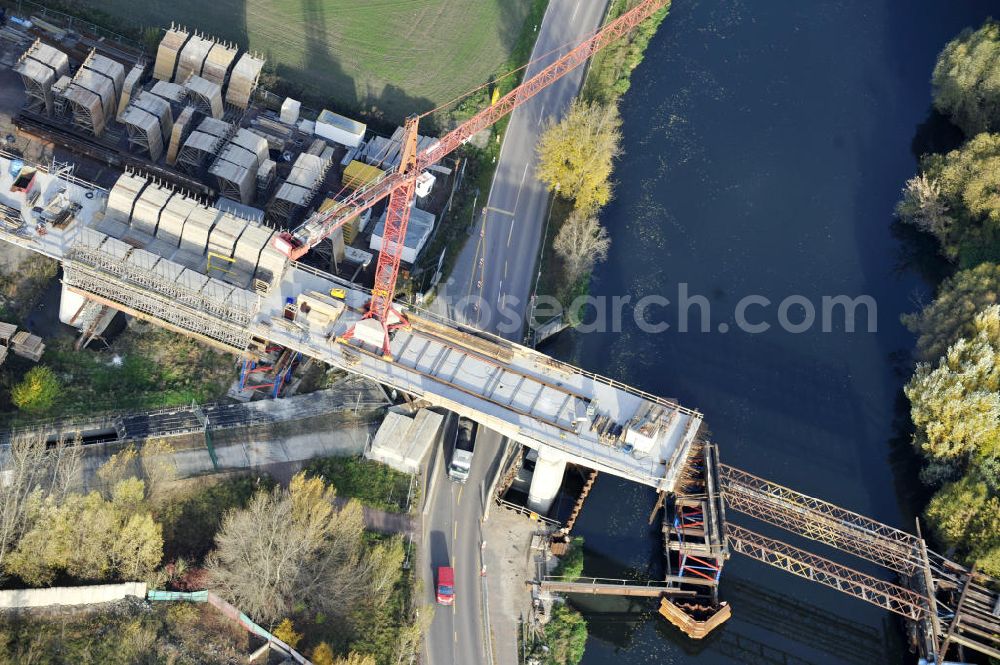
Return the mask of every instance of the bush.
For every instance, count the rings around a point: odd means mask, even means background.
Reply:
[[[583,551],[584,539],[580,535],[572,538],[566,553],[561,558],[553,573],[554,576],[559,576],[568,578],[575,581],[582,575],[584,564],[584,555]]]
[[[585,650],[587,635],[587,626],[583,617],[577,610],[565,605],[554,605],[551,620],[545,626],[545,639],[549,650],[545,661],[547,665],[575,665],[581,661]]]
[[[60,382],[51,369],[45,366],[36,366],[27,372],[23,379],[12,390],[12,401],[19,409],[32,413],[41,413],[50,410],[54,404],[60,390]]]
[[[359,456],[321,458],[313,461],[305,469],[308,476],[322,478],[337,489],[337,496],[355,498],[365,505],[392,512],[405,512],[407,508],[406,502],[410,484],[410,476],[378,462],[371,461]]]

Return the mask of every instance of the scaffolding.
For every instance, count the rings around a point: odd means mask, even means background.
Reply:
[[[301,353],[280,346],[268,346],[266,350],[266,358],[258,359],[242,357],[239,384],[240,392],[255,391],[267,391],[270,398],[277,398],[281,396],[281,391],[289,381],[302,356]]]
[[[245,352],[251,341],[250,325],[260,304],[255,294],[231,287],[220,287],[218,281],[202,276],[200,280],[184,280],[182,276],[190,271],[148,252],[137,253],[132,261],[132,247],[92,231],[81,235],[81,240],[68,250],[64,264],[64,282],[90,298],[136,315],[149,317],[239,353]]]
[[[28,109],[37,112],[43,112],[50,117],[55,109],[52,86],[69,71],[69,60],[66,54],[36,39],[33,43],[18,60],[13,69],[21,76],[27,98]]]

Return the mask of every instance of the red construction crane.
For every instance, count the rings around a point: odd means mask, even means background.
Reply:
[[[398,169],[355,191],[343,201],[322,213],[316,212],[291,233],[282,233],[275,237],[274,245],[293,260],[298,260],[345,223],[388,196],[389,200],[381,249],[378,260],[372,297],[363,321],[358,324],[370,329],[363,338],[371,341],[373,332],[381,332],[383,356],[390,358],[389,334],[394,328],[407,324],[405,318],[393,309],[392,304],[409,216],[417,179],[420,173],[458,148],[480,131],[490,126],[548,86],[587,61],[589,57],[628,33],[639,24],[669,4],[670,0],[643,0],[634,8],[608,24],[547,67],[505,95],[496,102],[418,153],[417,146],[419,116],[411,116],[405,120],[400,164]],[[356,335],[353,329],[343,337],[344,341]]]

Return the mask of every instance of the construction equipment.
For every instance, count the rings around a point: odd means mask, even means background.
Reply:
[[[278,234],[273,245],[293,260],[298,260],[350,220],[388,196],[389,200],[382,249],[379,255],[372,297],[365,318],[342,341],[357,337],[362,343],[381,344],[383,356],[390,359],[389,334],[393,329],[408,325],[406,319],[392,307],[410,207],[416,187],[416,180],[423,171],[460,147],[480,131],[489,127],[556,81],[583,64],[593,55],[630,32],[638,25],[668,5],[670,0],[643,0],[634,8],[608,24],[564,55],[477,114],[421,151],[417,151],[417,135],[420,116],[407,117],[404,128],[402,158],[397,170],[359,188],[337,205],[321,213],[315,213],[294,231]]]

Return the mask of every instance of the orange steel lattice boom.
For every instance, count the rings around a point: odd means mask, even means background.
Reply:
[[[399,315],[394,322],[392,304],[416,177],[421,172],[457,149],[478,132],[489,127],[556,81],[586,62],[589,57],[627,34],[638,25],[669,4],[670,0],[643,0],[634,8],[608,24],[555,61],[464,123],[442,137],[420,153],[415,153],[419,117],[408,118],[404,130],[404,159],[398,170],[356,190],[343,201],[321,213],[315,213],[293,232],[279,234],[274,241],[276,247],[293,260],[298,260],[348,221],[388,196],[390,200],[376,276],[375,290],[366,318],[374,318],[381,322],[385,333],[383,353],[388,356],[388,332],[393,326],[406,324]]]

